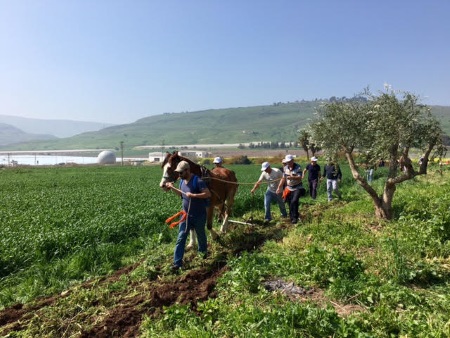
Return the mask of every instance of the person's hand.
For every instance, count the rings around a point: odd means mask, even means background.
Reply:
[[[172,189],[173,187],[173,182],[168,182],[164,185],[169,189]]]

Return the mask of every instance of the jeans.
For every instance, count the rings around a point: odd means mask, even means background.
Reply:
[[[292,222],[297,222],[299,218],[299,205],[300,191],[301,190],[297,189],[295,191],[291,191],[289,195],[288,196],[287,201],[289,204],[289,212],[290,218]]]
[[[280,211],[283,217],[287,217],[287,214],[285,206],[281,195],[275,193],[269,190],[266,190],[264,201],[265,213],[265,220],[270,220],[272,219],[271,214],[271,205],[272,201],[278,202],[277,203],[280,209]]]
[[[185,249],[186,240],[189,234],[189,230],[193,228],[196,232],[198,244],[198,252],[205,254],[207,253],[207,239],[205,230],[206,218],[206,214],[202,216],[194,218],[189,216],[187,220],[179,224],[179,231],[178,236],[175,247],[174,254],[174,265],[181,267]],[[188,230],[186,227],[188,221]]]
[[[371,183],[373,180],[374,169],[370,169],[366,171],[367,175],[367,179],[368,183]]]
[[[336,179],[327,179],[327,189],[328,201],[331,201],[332,199],[332,193],[334,190],[340,199],[342,195],[341,194],[338,187],[338,180]]]
[[[318,181],[320,180],[316,179],[312,179],[314,180],[308,180],[309,190],[310,195],[312,199],[316,199],[317,195],[317,191]]]

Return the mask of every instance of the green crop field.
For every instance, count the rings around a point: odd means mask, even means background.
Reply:
[[[237,225],[218,242],[210,242],[210,258],[201,260],[188,251],[186,269],[176,276],[169,270],[177,231],[166,226],[165,220],[180,210],[181,202],[173,193],[165,193],[158,186],[162,172],[159,166],[107,166],[36,168],[3,168],[0,175],[0,335],[10,337],[86,337],[90,336],[201,337],[450,337],[450,179],[450,171],[446,166],[441,174],[437,165],[431,165],[428,175],[405,182],[398,187],[394,200],[395,218],[389,222],[376,219],[370,199],[351,179],[347,166],[343,165],[342,201],[327,202],[324,184],[320,186],[318,199],[301,198],[302,223],[295,226],[280,221],[278,207],[273,204],[274,221],[268,226],[262,225],[264,185],[251,196],[250,190],[260,174],[260,165],[229,165],[236,173],[240,183],[232,219],[241,221],[252,220],[253,225]],[[373,185],[380,193],[386,173],[377,169]],[[214,276],[214,283],[205,285],[203,280],[193,278],[196,271]],[[171,286],[171,301],[161,288]],[[195,298],[182,298],[186,291],[194,291]]]
[[[181,205],[173,193],[165,193],[158,187],[162,172],[159,166],[139,167],[128,167],[113,166],[107,167],[43,168],[25,168],[0,170],[0,208],[1,216],[0,239],[0,307],[18,300],[27,300],[42,293],[52,292],[66,286],[69,281],[108,273],[125,264],[130,257],[138,254],[140,250],[147,249],[162,241],[171,241],[175,235],[175,231],[169,231],[164,223],[165,219],[177,212]],[[235,207],[236,212],[241,212],[247,202],[239,197]],[[244,169],[240,176],[246,177]]]

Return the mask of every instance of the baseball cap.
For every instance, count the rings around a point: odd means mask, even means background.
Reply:
[[[269,166],[270,168],[270,163],[268,162],[263,162],[261,166],[261,171],[265,171]]]
[[[182,161],[180,162],[179,162],[175,170],[177,172],[182,172],[187,169],[190,169],[189,163],[186,161]]]
[[[213,161],[214,164],[218,164],[223,162],[222,161],[221,157],[215,157]]]
[[[317,159],[315,156],[311,158],[311,161],[315,162],[318,161],[318,157]]]

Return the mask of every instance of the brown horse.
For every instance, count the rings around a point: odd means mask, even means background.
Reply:
[[[176,151],[172,153],[167,153],[162,165],[163,171],[163,176],[160,183],[160,187],[166,190],[165,186],[167,182],[175,182],[179,177],[178,173],[174,171],[179,162],[183,160],[188,162],[190,166],[190,171],[205,181],[211,193],[210,204],[207,211],[207,228],[211,233],[213,239],[217,239],[217,234],[212,227],[213,221],[214,209],[218,208],[223,220],[221,228],[222,233],[226,232],[228,224],[228,218],[231,213],[234,202],[234,198],[238,187],[236,175],[233,171],[222,167],[217,167],[212,170],[206,168],[195,163],[189,159],[181,156]],[[188,247],[193,245],[195,241],[195,237],[191,230],[191,239]]]

